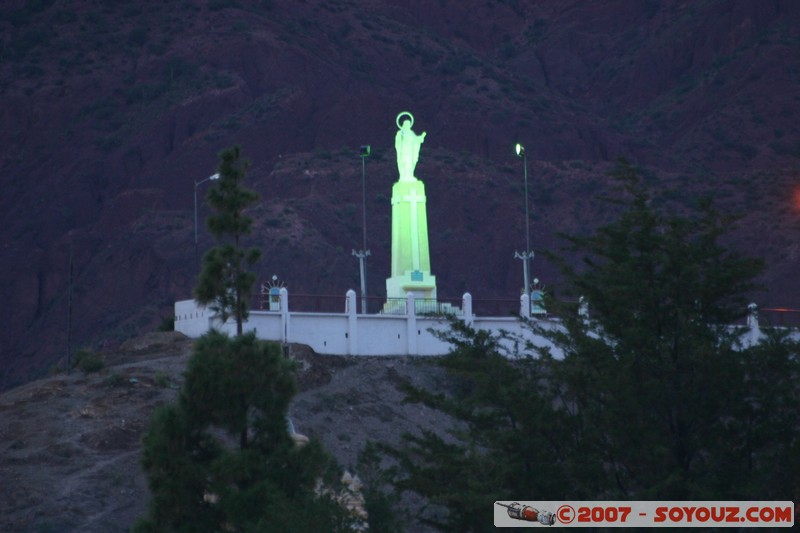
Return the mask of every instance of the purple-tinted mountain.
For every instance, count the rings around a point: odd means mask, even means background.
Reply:
[[[361,163],[358,146],[370,143],[374,153],[365,161],[370,295],[381,296],[389,269],[391,183],[396,179],[393,146],[396,114],[406,109],[415,115],[415,130],[428,132],[416,173],[427,187],[432,269],[443,297],[517,298],[522,284],[521,264],[513,255],[525,245],[522,161],[511,150],[517,140],[527,146],[534,273],[550,290],[563,292],[557,273],[540,252],[559,249],[558,232],[585,232],[612,216],[598,199],[610,185],[606,173],[618,156],[629,157],[679,206],[709,193],[722,209],[744,215],[729,237],[733,245],[768,262],[761,293],[752,296],[761,306],[800,308],[800,134],[800,3],[790,0],[626,1],[356,0],[199,0],[193,1],[7,0],[0,8],[0,214],[0,289],[6,312],[0,336],[0,389],[23,382],[65,361],[71,256],[73,266],[71,347],[103,348],[155,327],[172,314],[173,301],[190,297],[198,267],[194,241],[194,184],[215,172],[219,150],[238,143],[252,163],[248,178],[262,199],[249,213],[256,220],[251,242],[265,252],[258,268],[262,281],[276,273],[292,293],[341,295],[358,285],[358,263],[350,251],[361,246]],[[200,184],[200,254],[214,244],[201,222],[209,210],[201,201],[209,183]]]

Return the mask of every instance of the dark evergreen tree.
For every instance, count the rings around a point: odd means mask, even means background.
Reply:
[[[352,522],[346,511],[331,497],[318,492],[318,486],[337,487],[337,466],[316,441],[297,448],[287,432],[286,411],[296,388],[292,364],[282,354],[278,344],[258,341],[251,333],[231,339],[221,333],[211,332],[198,341],[186,373],[186,379],[177,404],[161,408],[154,416],[144,438],[143,461],[152,494],[148,517],[141,519],[134,530],[139,533],[243,531],[255,533],[285,531],[311,532],[326,531],[349,531]]]
[[[737,381],[728,385],[732,388],[730,393],[738,399],[733,414],[720,422],[721,444],[715,459],[714,483],[726,488],[731,498],[773,500],[800,501],[800,396],[800,342],[789,337],[791,329],[765,329],[766,338],[757,345],[743,352]],[[797,340],[797,329],[793,331]]]
[[[247,316],[250,292],[256,277],[246,269],[259,257],[259,250],[242,248],[241,238],[249,233],[252,222],[242,211],[256,200],[256,194],[240,186],[248,164],[242,161],[239,146],[221,152],[218,185],[209,192],[208,201],[217,213],[208,219],[209,228],[222,243],[207,254],[195,293],[197,300],[217,310],[223,319],[236,318],[238,335],[233,339],[214,330],[199,339],[187,368],[178,403],[157,410],[143,439],[143,462],[152,495],[148,515],[136,524],[135,533],[196,533],[229,531],[253,533],[284,532],[349,532],[355,520],[332,496],[338,487],[337,466],[316,440],[298,448],[288,433],[287,409],[296,389],[293,364],[283,355],[279,344],[256,340],[254,333],[243,335],[242,324]]]
[[[250,163],[242,158],[239,145],[220,152],[219,178],[207,194],[207,202],[216,213],[208,218],[207,225],[220,244],[206,253],[203,259],[203,265],[195,291],[195,297],[199,303],[206,304],[219,313],[223,321],[233,316],[237,324],[237,334],[242,335],[244,321],[248,315],[253,286],[256,279],[255,274],[248,270],[260,258],[260,251],[255,248],[243,248],[241,239],[250,233],[253,219],[244,215],[243,211],[257,200],[257,194],[241,185]]]
[[[399,501],[401,492],[410,491],[423,496],[429,505],[417,513],[417,520],[440,530],[470,532],[495,531],[491,511],[492,501],[512,498],[541,499],[578,498],[581,494],[569,489],[576,485],[589,485],[599,466],[565,463],[561,458],[572,455],[566,450],[574,446],[569,437],[573,420],[569,413],[560,413],[553,402],[555,392],[547,378],[551,371],[552,359],[510,354],[501,348],[497,339],[485,331],[476,331],[457,320],[452,322],[450,331],[441,335],[454,346],[449,355],[431,363],[446,368],[449,379],[440,392],[435,393],[406,384],[407,401],[420,402],[445,412],[459,421],[458,425],[446,432],[423,431],[417,435],[406,435],[404,447],[394,447],[377,444],[368,452],[383,452],[395,461],[395,466],[386,471],[386,479],[395,488],[394,500]],[[582,483],[575,483],[576,475]]]
[[[750,348],[730,322],[745,313],[746,296],[762,264],[720,244],[731,222],[703,201],[696,210],[669,209],[651,197],[632,167],[622,160],[614,174],[622,186],[623,197],[613,200],[620,217],[586,237],[567,237],[574,251],[585,257],[580,269],[561,262],[576,295],[583,295],[591,305],[591,319],[565,312],[560,330],[532,327],[555,344],[564,358],[552,358],[549,350],[527,348],[522,355],[506,354],[486,332],[476,332],[456,322],[449,336],[454,350],[439,362],[453,379],[450,391],[434,394],[406,385],[409,401],[422,401],[455,417],[461,423],[447,434],[408,435],[403,448],[381,447],[397,464],[387,471],[395,488],[424,496],[432,505],[426,519],[443,531],[490,531],[493,527],[488,503],[496,499],[791,499],[800,493],[800,411],[796,408],[800,392],[800,346],[785,335],[774,334],[758,345]]]
[[[762,264],[722,246],[719,240],[731,223],[704,200],[690,216],[655,209],[655,202],[643,187],[634,169],[622,160],[614,172],[628,198],[619,219],[597,230],[591,237],[569,237],[576,250],[585,254],[583,270],[565,269],[576,291],[589,300],[595,321],[589,325],[576,319],[566,321],[567,331],[556,339],[566,355],[554,374],[562,387],[564,400],[575,404],[594,439],[583,441],[583,452],[605,465],[609,497],[645,499],[718,499],[731,496],[732,487],[715,482],[721,466],[716,459],[727,445],[724,427],[742,400],[734,392],[743,378],[745,350],[740,346],[737,332],[729,328],[730,322],[746,312],[746,297]]]

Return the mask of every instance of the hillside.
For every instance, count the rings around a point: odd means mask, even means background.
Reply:
[[[201,223],[208,211],[201,199],[209,184],[194,185],[216,171],[218,151],[238,142],[252,163],[248,179],[262,200],[250,213],[256,221],[251,243],[265,251],[258,268],[261,281],[277,275],[293,293],[340,295],[358,286],[358,262],[349,253],[361,244],[360,144],[371,144],[374,154],[366,160],[366,208],[370,257],[368,294],[382,296],[389,269],[391,184],[396,178],[392,143],[395,115],[405,109],[415,114],[417,131],[428,131],[417,171],[427,186],[432,269],[442,297],[516,298],[521,286],[521,266],[513,254],[524,245],[523,168],[510,147],[519,140],[528,148],[534,274],[552,291],[564,293],[558,274],[541,252],[560,248],[557,232],[586,232],[610,216],[596,199],[608,190],[607,169],[622,154],[646,169],[648,178],[680,206],[710,193],[724,210],[745,215],[730,237],[736,246],[767,261],[763,292],[752,296],[762,306],[800,308],[799,262],[800,140],[796,118],[800,112],[800,4],[790,1],[709,0],[704,2],[496,0],[387,1],[192,0],[186,2],[71,0],[9,0],[0,7],[0,169],[0,293],[8,310],[0,336],[0,391],[26,382],[65,362],[71,262],[73,266],[71,346],[110,349],[172,315],[173,301],[191,296],[199,255],[213,243]],[[199,246],[194,243],[194,192],[199,194]]]
[[[104,354],[106,366],[99,373],[85,374],[78,370],[36,381],[0,395],[0,483],[4,488],[4,497],[0,501],[0,530],[21,533],[59,532],[104,533],[127,532],[138,516],[145,513],[149,496],[146,479],[139,464],[140,440],[155,407],[175,400],[193,342],[177,333],[155,333],[129,340],[118,350]],[[418,426],[435,430],[449,425],[444,415],[419,405],[401,405],[403,395],[392,386],[402,377],[418,385],[436,386],[443,374],[419,360],[388,358],[335,358],[316,355],[305,346],[291,345],[291,356],[301,365],[298,377],[300,389],[289,410],[298,432],[320,440],[342,467],[353,471],[357,458],[367,439],[397,444],[403,431],[416,431]]]

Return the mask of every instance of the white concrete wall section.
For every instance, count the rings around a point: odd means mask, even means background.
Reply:
[[[357,353],[363,354],[386,355],[407,355],[407,346],[408,346],[405,315],[359,315],[357,321],[359,343]]]
[[[412,333],[417,335],[417,341],[416,345],[417,351],[414,355],[431,356],[444,355],[450,351],[451,346],[434,335],[431,330],[440,332],[447,331],[449,323],[445,320],[429,317],[417,317],[416,322],[416,328]]]
[[[344,314],[324,313],[290,313],[290,331],[287,342],[307,344],[318,353],[336,355],[347,355],[349,351],[348,315]]]
[[[324,313],[290,312],[288,292],[282,287],[280,311],[252,311],[243,329],[247,332],[254,331],[259,339],[307,344],[318,353],[337,355],[366,355],[379,356],[410,355],[433,356],[447,354],[451,346],[434,335],[430,330],[447,331],[448,321],[442,318],[414,315],[413,295],[409,295],[408,314],[385,314],[365,315],[356,313],[356,293],[348,290],[347,298],[348,304],[345,313]],[[549,347],[553,356],[559,358],[564,355],[548,341],[515,317],[478,317],[471,314],[471,297],[465,293],[460,319],[472,324],[475,329],[486,330],[496,335],[507,335],[500,342],[512,355],[523,351],[526,340],[537,346]],[[235,323],[220,324],[211,311],[192,300],[175,302],[175,330],[193,338],[201,336],[214,327],[232,335],[236,332]],[[759,328],[757,317],[753,311],[746,327],[741,329],[743,347],[757,343],[765,335]],[[558,320],[534,319],[532,323],[539,327],[552,330],[561,327]],[[800,333],[793,332],[793,338],[800,337]]]
[[[473,325],[475,329],[485,330],[495,335],[505,337],[499,342],[511,355],[524,351],[524,345],[527,340],[537,347],[549,347],[554,357],[559,358],[563,355],[560,349],[556,348],[551,342],[542,336],[533,332],[525,323],[512,317],[475,317]],[[560,327],[558,321],[548,320],[538,320],[534,319],[533,323],[537,327],[552,330]]]
[[[191,338],[196,338],[206,333],[211,327],[213,317],[214,313],[205,307],[198,306],[195,300],[175,301],[175,330],[178,331]]]
[[[259,311],[250,311],[249,317],[243,327],[244,332],[255,331],[257,337],[267,340],[271,340],[282,341],[282,318],[280,312],[268,311]],[[231,326],[231,323],[227,323],[226,329]],[[233,331],[235,334],[235,322],[233,325]]]
[[[371,355],[378,356],[411,355],[434,356],[447,354],[451,346],[438,338],[432,331],[447,331],[448,321],[442,318],[414,315],[414,304],[406,307],[413,311],[409,314],[392,314],[360,315],[356,313],[355,292],[348,291],[347,297],[350,302],[346,313],[323,313],[289,312],[288,294],[284,287],[281,291],[281,309],[277,311],[252,311],[243,328],[244,332],[255,332],[258,338],[280,342],[292,342],[306,344],[319,353],[335,355]],[[214,327],[230,335],[235,335],[235,323],[231,321],[221,325],[208,308],[197,305],[193,299],[175,302],[175,330],[193,338],[199,337]],[[504,331],[530,338],[532,333],[513,317],[498,318],[476,317],[467,311],[461,318],[479,329],[485,329],[497,334]],[[471,299],[467,293],[464,302],[464,309],[469,311]],[[513,348],[514,341],[504,341],[504,345]],[[530,339],[537,344],[545,343],[544,339]]]

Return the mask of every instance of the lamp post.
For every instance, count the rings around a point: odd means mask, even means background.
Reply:
[[[220,175],[218,172],[200,181],[194,181],[194,235],[195,257],[195,261],[197,264],[198,256],[198,201],[197,192],[199,185],[206,182],[210,180],[215,180],[219,179]]]
[[[370,250],[367,249],[366,203],[365,188],[365,159],[370,155],[371,149],[370,145],[362,145],[360,148],[360,155],[362,163],[362,173],[361,177],[362,193],[362,230],[363,234],[362,249],[357,251],[353,249],[352,254],[359,259],[360,267],[361,299],[361,309],[363,314],[367,313],[366,273],[366,257],[371,255]]]
[[[534,253],[530,249],[529,226],[528,191],[527,162],[527,156],[524,146],[517,142],[514,149],[517,156],[523,158],[524,173],[525,216],[526,238],[526,250],[521,254],[515,251],[515,258],[520,258],[523,262],[524,286],[524,294],[528,296],[529,303],[530,301],[529,266],[529,261],[534,258]]]

